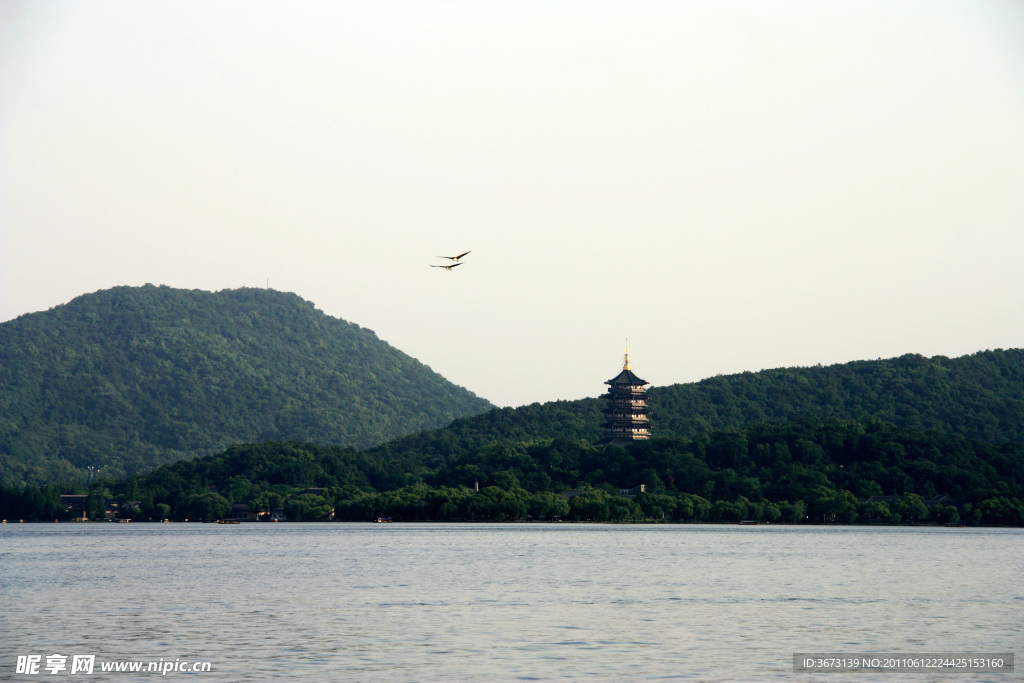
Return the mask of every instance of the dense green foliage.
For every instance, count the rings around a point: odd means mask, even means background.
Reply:
[[[859,361],[825,367],[779,369],[710,378],[697,383],[650,388],[648,394],[653,432],[656,436],[692,438],[707,430],[743,427],[762,422],[784,422],[804,418],[838,418],[865,421],[877,419],[916,430],[936,430],[997,443],[1024,440],[1024,349],[987,351],[952,359],[940,356],[929,359],[916,355],[877,361]],[[499,409],[455,421],[445,428],[404,437],[371,449],[373,454],[394,458],[414,457],[434,469],[495,442],[549,438],[599,440],[604,402],[595,398]]]
[[[688,437],[704,429],[746,425],[766,421],[781,422],[804,417],[867,420],[878,419],[916,430],[936,430],[997,443],[1024,440],[1024,349],[995,350],[954,358],[939,356],[928,358],[913,354],[887,360],[858,361],[824,367],[778,369],[709,378],[698,383],[651,390],[658,433]]]
[[[1024,525],[1024,444],[1010,442],[1001,446],[932,431],[909,430],[881,421],[862,422],[829,418],[701,432],[693,438],[661,437],[623,447],[594,446],[584,440],[558,439],[496,442],[429,468],[415,458],[299,443],[240,444],[216,456],[175,463],[124,481],[98,483],[89,491],[92,498],[142,502],[133,515],[141,518],[210,519],[226,516],[234,503],[244,503],[259,513],[282,507],[290,519],[324,519],[367,520],[386,515],[397,520],[512,520],[675,521],[821,523],[964,522],[970,524]],[[4,489],[0,498],[0,515],[9,518],[67,517],[56,504],[58,489]],[[648,490],[632,498],[619,494],[642,483]],[[930,506],[926,502],[944,493],[956,500]]]
[[[0,325],[0,481],[9,484],[86,480],[90,466],[109,478],[144,472],[157,465],[217,452],[234,443],[291,440],[371,449],[365,455],[372,462],[404,463],[401,476],[382,470],[373,486],[384,491],[470,467],[466,459],[496,449],[546,440],[594,442],[600,438],[603,402],[597,398],[488,410],[489,405],[357,326],[325,315],[295,295],[252,288],[214,293],[148,286],[118,288],[87,295],[44,313],[30,314]],[[1024,440],[1024,349],[986,351],[958,358],[908,356],[822,367],[779,369],[710,378],[697,383],[650,388],[648,397],[655,436],[691,440],[711,430],[740,429],[752,424],[810,419],[880,420],[919,431],[933,430],[994,443]]]
[[[0,325],[0,480],[6,483],[59,481],[79,478],[91,466],[114,478],[185,458],[214,453],[233,443],[270,440],[302,440],[364,448],[406,434],[447,425],[453,418],[479,413],[493,406],[377,338],[372,331],[324,314],[294,294],[258,289],[227,290],[215,293],[150,286],[122,287],[89,294],[45,312],[25,315]]]

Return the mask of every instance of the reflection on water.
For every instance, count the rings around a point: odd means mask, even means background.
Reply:
[[[18,654],[95,653],[98,661],[180,659],[212,661],[213,672],[193,675],[194,680],[263,680],[271,678],[422,680],[463,678],[690,678],[720,680],[800,679],[791,672],[793,652],[1024,652],[1024,531],[1012,529],[713,526],[386,524],[218,524],[2,525],[0,529],[0,678],[12,677]],[[108,675],[110,680],[132,680],[124,673]]]

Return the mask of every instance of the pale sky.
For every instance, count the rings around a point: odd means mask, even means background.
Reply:
[[[456,383],[501,406],[599,395],[620,368],[627,337],[634,371],[657,387],[747,370],[835,363],[914,353],[955,356],[986,349],[1024,346],[1024,3],[978,1],[736,2],[468,1],[374,2],[73,1],[0,2],[0,321],[47,309],[101,288],[149,283],[207,290],[263,286],[296,293],[328,314],[361,325]],[[450,271],[429,267],[468,249],[464,265]]]

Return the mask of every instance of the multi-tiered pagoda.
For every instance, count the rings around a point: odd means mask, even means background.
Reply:
[[[649,438],[650,432],[645,385],[650,384],[632,372],[629,355],[629,349],[627,344],[623,369],[616,377],[605,382],[610,387],[608,393],[603,396],[607,401],[607,406],[603,411],[606,416],[603,426],[605,430],[605,437],[598,443],[605,444],[626,444]]]

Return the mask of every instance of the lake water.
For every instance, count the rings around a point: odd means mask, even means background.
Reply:
[[[793,653],[1024,653],[1024,529],[549,524],[64,524],[0,525],[0,679],[165,680],[456,680],[573,679],[822,680],[822,674],[793,674]],[[52,655],[96,654],[94,675],[15,675],[18,655]],[[210,661],[209,672],[191,674],[99,673],[100,661]],[[1024,679],[1024,662],[1017,662],[1014,674],[912,674],[912,681]],[[899,674],[856,673],[824,680],[899,680]]]

